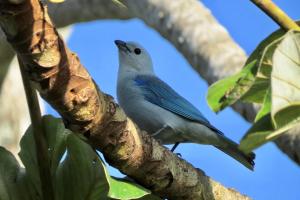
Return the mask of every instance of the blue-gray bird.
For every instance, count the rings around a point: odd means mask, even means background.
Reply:
[[[120,105],[128,116],[142,129],[146,131],[164,144],[173,144],[185,142],[214,145],[217,148],[234,158],[248,168],[253,170],[255,153],[246,154],[239,150],[237,144],[225,136],[221,131],[216,128],[205,118],[201,112],[184,98],[178,94],[169,86],[155,75],[154,72],[151,58],[147,51],[140,45],[134,42],[125,42],[117,39],[115,42],[119,50],[119,65],[117,87],[117,97]]]

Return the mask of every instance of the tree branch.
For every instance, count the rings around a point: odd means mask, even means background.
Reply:
[[[300,31],[300,27],[280,8],[271,0],[251,0],[251,2],[252,2],[262,10],[271,18],[281,27],[286,30],[290,30],[291,29]]]
[[[216,81],[239,71],[242,67],[247,58],[244,52],[233,40],[224,28],[216,20],[211,14],[209,10],[198,0],[179,0],[175,1],[171,0],[156,0],[122,1],[127,5],[129,10],[119,7],[110,0],[68,0],[61,4],[50,4],[49,9],[54,21],[58,26],[62,26],[74,23],[94,20],[99,19],[127,19],[136,16],[141,18],[149,25],[155,29],[168,40],[175,45],[178,50],[182,53],[197,72],[210,84]],[[300,133],[297,129],[292,129],[274,141],[279,148],[298,164],[300,164]],[[257,111],[253,105],[237,103],[232,107],[247,120],[252,122]],[[7,49],[0,45],[0,52],[3,58],[7,58],[6,54]],[[4,42],[4,35],[0,33],[0,44]],[[173,12],[174,7],[181,12]],[[150,13],[152,9],[154,13]],[[6,61],[2,58],[1,61]]]
[[[18,54],[23,62],[29,77],[35,84],[43,98],[51,104],[62,116],[66,126],[75,132],[83,134],[88,138],[91,144],[102,152],[108,162],[146,187],[150,189],[156,194],[162,197],[172,199],[250,199],[233,190],[225,188],[205,175],[202,171],[195,168],[160,145],[150,136],[137,128],[110,96],[103,93],[99,90],[86,70],[81,64],[77,56],[68,49],[58,34],[47,14],[47,9],[41,5],[38,0],[26,0],[22,5],[0,4],[0,23],[10,43]]]

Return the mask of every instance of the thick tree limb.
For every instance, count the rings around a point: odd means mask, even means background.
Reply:
[[[101,19],[126,19],[136,16],[141,18],[149,25],[154,28],[167,39],[176,46],[177,49],[183,54],[198,73],[210,84],[220,79],[230,75],[240,70],[247,57],[242,49],[235,43],[226,31],[215,19],[200,1],[194,0],[156,0],[122,1],[127,5],[129,10],[119,7],[110,0],[68,0],[61,4],[50,5],[50,12],[54,18],[54,22],[59,26],[80,22]],[[300,164],[300,133],[297,129],[293,129],[275,140],[279,148],[298,164]],[[237,103],[233,107],[239,114],[251,123],[254,118],[256,111],[255,107],[251,105]],[[4,52],[3,57],[6,58],[5,54],[6,50],[2,50],[2,46],[0,45],[0,52]],[[3,34],[0,34],[0,44],[3,42]]]
[[[171,199],[250,199],[232,190],[225,187],[207,177],[204,173],[178,157],[162,146],[146,133],[138,129],[113,100],[110,96],[103,93],[99,90],[86,70],[81,64],[77,56],[68,49],[53,26],[47,14],[47,9],[40,4],[38,0],[26,0],[21,4],[17,5],[0,3],[0,23],[10,43],[18,54],[25,66],[29,77],[35,84],[43,98],[49,102],[61,115],[66,125],[74,131],[85,135],[93,145],[103,153],[108,162],[146,187],[150,189],[159,196]]]

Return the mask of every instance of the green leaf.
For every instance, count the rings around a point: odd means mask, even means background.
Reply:
[[[286,124],[286,125],[279,128],[275,130],[272,124],[271,114],[270,113],[261,118],[255,123],[253,125],[247,132],[240,142],[240,144],[239,148],[246,153],[249,153],[253,151],[253,149],[257,148],[265,143],[274,139],[282,133],[283,133],[293,127],[293,126],[298,123],[292,122]],[[296,110],[299,112],[300,110]]]
[[[265,97],[266,92],[269,87],[270,83],[269,79],[271,71],[272,59],[273,52],[281,38],[284,34],[286,32],[282,30],[278,30],[263,40],[255,50],[249,57],[243,69],[237,74],[226,78],[217,82],[210,86],[207,97],[208,104],[213,111],[217,112],[234,103],[240,99],[249,102],[262,103]]]
[[[56,173],[56,188],[57,194],[56,199],[65,199],[80,200],[84,199],[91,200],[100,200],[107,197],[108,188],[108,184],[102,163],[98,156],[95,152],[90,146],[80,139],[74,134],[69,134],[66,141],[67,155],[63,162],[59,166]],[[103,191],[103,193],[96,197],[97,190]]]
[[[65,140],[68,133],[71,133],[65,129],[63,124],[61,120],[50,116],[44,116],[42,119],[43,124],[46,138],[46,140],[48,143],[48,151],[51,165],[50,169],[52,175],[55,175],[57,166],[63,154],[66,150],[65,144]],[[41,190],[40,186],[41,186],[37,161],[36,154],[36,148],[33,134],[31,125],[25,133],[20,142],[21,151],[19,153],[20,158],[26,169],[26,172],[32,183],[41,197]]]
[[[270,87],[267,91],[266,95],[265,96],[263,104],[259,112],[258,112],[254,121],[256,122],[260,119],[266,115],[270,113],[271,109],[271,91]]]
[[[102,163],[106,176],[107,181],[108,179],[109,188],[108,197],[115,199],[129,200],[132,199],[142,199],[157,200],[161,199],[151,194],[151,191],[143,187],[128,179],[120,178],[113,177],[109,176],[108,172],[104,164]]]
[[[271,123],[271,118],[270,113],[267,115],[266,115],[260,119],[255,123],[252,126],[241,140],[239,148],[246,153],[250,153],[254,149],[267,142],[267,136],[273,132],[275,130],[274,129]]]
[[[266,92],[270,86],[270,80],[265,78],[256,77],[254,82],[248,90],[241,98],[242,101],[250,103],[263,103],[263,101],[265,98]]]
[[[48,145],[48,151],[51,165],[50,167],[55,193],[56,200],[66,200],[64,199],[80,200],[84,199],[89,200],[122,199],[151,199],[155,200],[159,199],[146,189],[133,182],[115,178],[109,176],[107,169],[97,154],[91,146],[84,141],[77,135],[64,128],[64,126],[61,120],[50,116],[44,116],[42,119],[45,131],[45,135]],[[36,149],[33,137],[32,127],[29,127],[20,142],[21,148],[19,155],[26,169],[20,167],[13,155],[4,149],[0,147],[0,194],[1,200],[21,200],[42,199],[40,184],[39,173],[36,156]]]
[[[277,128],[284,126],[289,122],[298,121],[300,117],[300,55],[300,32],[289,31],[286,35],[278,47],[275,51],[273,58],[273,68],[271,76],[272,103],[271,113],[274,126]],[[293,109],[289,108],[292,107]]]
[[[253,74],[257,73],[256,72],[256,61],[254,60],[245,66],[240,73],[237,74],[230,77],[228,77],[217,82],[211,85],[208,90],[207,96],[207,100],[208,104],[213,111],[217,112],[234,103],[248,88],[246,87],[248,83],[248,81],[252,81],[253,77]],[[237,87],[237,84],[242,85],[246,86],[244,87]]]
[[[50,168],[55,188],[55,195],[57,200],[71,199],[76,200],[86,199],[90,200],[107,199],[107,195],[109,188],[101,161],[98,156],[90,146],[74,134],[70,134],[71,132],[64,128],[64,126],[61,120],[48,116],[44,116],[42,120],[44,126],[45,134],[48,145],[48,151],[51,165]],[[32,127],[29,127],[22,139],[20,143],[21,146],[20,157],[26,169],[26,175],[29,183],[24,184],[22,187],[29,187],[35,196],[35,198],[28,198],[31,199],[41,199],[41,192],[39,174],[36,156],[36,149],[33,137]],[[61,160],[65,152],[67,152],[66,157],[61,163]]]
[[[37,192],[32,186],[31,182],[26,174],[25,169],[20,167],[20,166],[15,158],[12,153],[11,153],[4,148],[0,146],[0,194],[1,200],[21,200],[41,199],[41,197]]]
[[[261,145],[269,141],[274,139],[286,131],[298,124],[300,120],[300,32],[289,31],[283,38],[273,54],[273,67],[271,75],[271,92],[266,95],[263,106],[256,118],[256,123],[251,127],[242,140],[239,148],[246,152],[249,152]]]
[[[114,199],[120,199],[125,200],[134,199],[138,199],[147,195],[150,195],[151,193],[152,192],[135,183],[128,180],[118,178],[110,177],[109,180],[110,185],[110,189],[108,195],[110,197]],[[150,196],[153,196],[153,199],[161,199],[152,195]]]

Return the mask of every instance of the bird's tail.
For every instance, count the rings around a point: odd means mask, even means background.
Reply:
[[[225,136],[224,135],[220,135],[220,139],[222,140],[222,145],[220,146],[214,146],[217,148],[238,161],[242,164],[249,169],[253,171],[255,163],[254,162],[255,154],[252,152],[248,154],[247,154],[243,152],[238,148],[238,144],[231,140]]]

